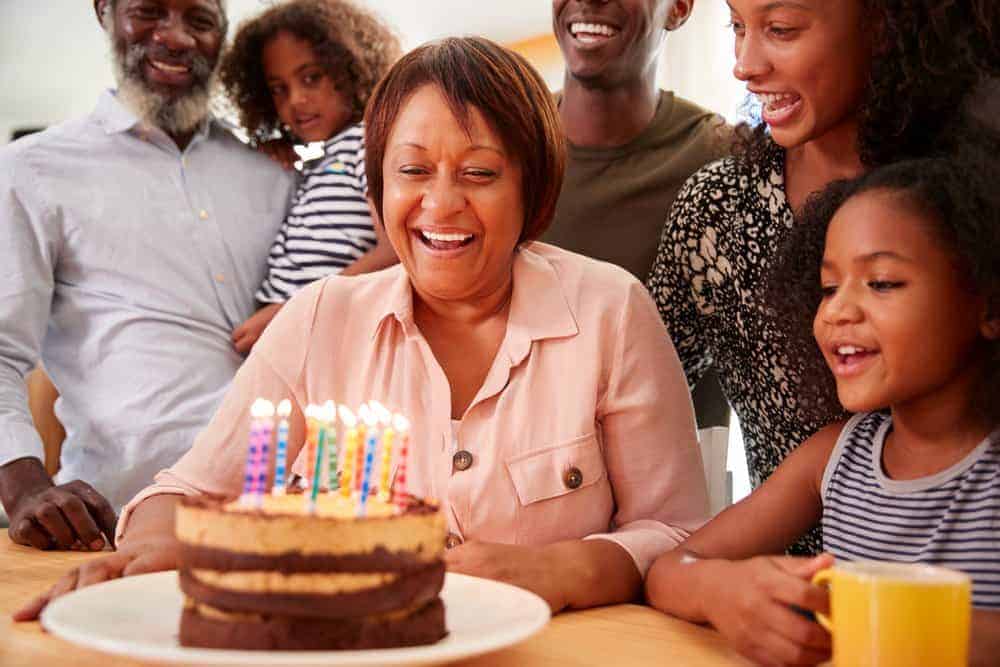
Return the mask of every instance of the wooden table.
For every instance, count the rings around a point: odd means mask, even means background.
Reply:
[[[454,664],[460,667],[561,667],[565,665],[592,665],[596,667],[642,665],[665,665],[709,667],[745,666],[749,664],[732,651],[714,631],[667,617],[647,607],[636,605],[621,605],[559,615],[541,632],[516,646],[477,658]],[[68,569],[98,555],[89,553],[63,552],[42,552],[12,544],[3,530],[0,541],[0,664],[4,667],[37,667],[49,665],[61,667],[131,667],[154,664],[80,648],[45,633],[37,623],[12,623],[10,614],[51,585]]]

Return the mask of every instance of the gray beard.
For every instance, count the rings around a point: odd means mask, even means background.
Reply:
[[[212,94],[216,79],[216,71],[202,55],[196,55],[190,64],[194,81],[189,90],[177,97],[172,98],[151,89],[144,78],[142,68],[147,52],[146,46],[134,45],[123,53],[119,47],[113,34],[109,32],[111,39],[111,54],[114,76],[117,84],[119,101],[135,114],[143,123],[157,127],[172,136],[189,133],[208,116]]]

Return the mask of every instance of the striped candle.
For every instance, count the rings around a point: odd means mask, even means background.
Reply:
[[[363,516],[365,515],[370,489],[370,484],[377,440],[373,434],[369,439],[365,448],[364,471],[360,502],[358,508],[358,515]]]
[[[307,491],[311,492],[313,479],[313,470],[316,463],[317,443],[319,427],[318,414],[319,407],[311,404],[305,409],[306,423],[306,451],[305,474],[307,477]]]
[[[311,481],[310,492],[308,496],[307,512],[315,515],[318,495],[321,484],[321,473],[325,447],[327,430],[322,419],[325,415],[325,411],[320,407],[317,412],[318,432],[317,440],[318,440],[315,452],[314,463],[311,475]]]
[[[248,444],[248,451],[245,466],[244,485],[240,500],[244,504],[252,504],[257,478],[256,469],[258,465],[262,431],[264,427],[263,419],[267,412],[267,407],[270,406],[273,414],[273,406],[268,401],[258,398],[251,406],[251,415]]]
[[[350,498],[352,486],[352,467],[359,436],[356,426],[357,420],[353,412],[343,404],[339,408],[339,416],[346,429],[345,438],[345,449],[342,461],[342,467],[340,483],[340,493],[343,498]]]
[[[287,445],[289,429],[288,417],[291,413],[291,403],[288,399],[284,399],[279,404],[277,411],[279,419],[277,434],[275,473],[274,483],[272,489],[272,495],[282,495],[286,493],[287,460]]]
[[[336,426],[337,410],[336,404],[332,401],[327,401],[324,405],[324,420],[327,425],[328,457],[328,475],[327,488],[329,492],[335,491],[339,487],[338,474],[338,454],[337,431]]]
[[[264,401],[261,405],[261,415],[259,419],[258,433],[259,435],[256,471],[256,482],[253,492],[256,505],[260,506],[263,502],[263,496],[266,492],[267,480],[270,464],[270,447],[274,426],[273,421],[275,412],[273,404],[269,401]]]
[[[395,429],[399,432],[401,442],[398,457],[397,470],[391,491],[391,497],[395,499],[398,505],[403,506],[407,505],[407,471],[410,423],[408,419],[402,415],[395,415],[394,422]]]
[[[356,494],[360,496],[363,479],[363,470],[365,453],[369,431],[374,431],[374,425],[377,421],[369,405],[367,403],[360,406],[358,415],[359,419],[358,429],[359,435],[358,444],[353,465],[354,477],[354,490]]]

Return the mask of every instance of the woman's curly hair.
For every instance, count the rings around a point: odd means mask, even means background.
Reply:
[[[838,210],[851,198],[870,191],[888,191],[898,194],[905,204],[925,213],[939,241],[955,256],[957,266],[967,274],[969,287],[985,298],[991,316],[1000,318],[1000,190],[995,179],[1000,167],[1000,134],[977,122],[966,120],[964,128],[953,132],[952,146],[929,157],[901,161],[876,169],[856,179],[834,182],[810,198],[786,239],[767,280],[765,302],[786,339],[789,364],[801,370],[803,395],[800,404],[804,416],[827,414],[821,410],[837,398],[834,380],[812,335],[814,318],[822,298],[820,271],[828,225]],[[1000,340],[984,341],[980,385],[975,393],[981,409],[994,424],[1000,421]]]
[[[859,113],[858,151],[863,165],[875,167],[900,160],[922,157],[942,141],[947,141],[941,130],[953,124],[970,92],[982,81],[1000,75],[1000,2],[996,0],[863,0],[867,25],[858,28],[871,31],[873,56],[870,75]],[[737,154],[754,163],[762,161],[769,149],[770,137],[765,123],[741,124],[737,131]]]
[[[287,32],[311,44],[317,59],[338,86],[345,85],[352,93],[353,122],[360,122],[368,99],[376,84],[400,55],[399,41],[390,29],[373,14],[347,0],[289,0],[272,6],[261,14],[241,24],[220,68],[220,79],[239,114],[240,122],[256,144],[278,136],[286,136],[266,83],[261,54],[266,46],[279,32]]]

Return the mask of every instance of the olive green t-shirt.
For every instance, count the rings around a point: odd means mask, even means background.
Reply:
[[[720,117],[667,91],[662,91],[653,121],[634,139],[625,145],[609,148],[593,148],[569,145],[567,168],[553,223],[541,240],[578,253],[619,265],[644,282],[654,261],[662,230],[672,203],[683,183],[699,168],[723,155],[728,147],[725,122]]]
[[[729,128],[721,117],[667,91],[661,91],[657,112],[648,127],[628,144],[610,148],[593,148],[569,145],[567,168],[553,223],[541,240],[587,256],[617,264],[645,282],[653,264],[663,228],[671,206],[681,186],[696,170],[726,154],[732,144]],[[694,389],[693,398],[699,427],[728,425],[729,408],[715,375],[710,370]]]

